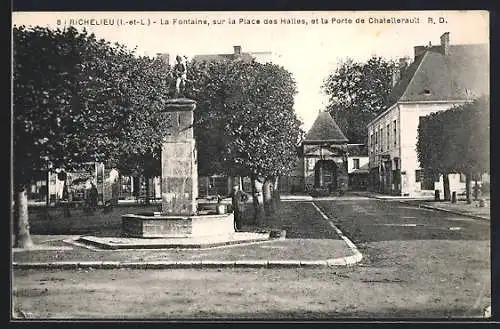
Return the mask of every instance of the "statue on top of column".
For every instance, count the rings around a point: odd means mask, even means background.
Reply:
[[[176,80],[176,88],[175,93],[176,97],[179,97],[181,93],[181,89],[184,90],[186,85],[187,77],[187,60],[186,56],[182,57],[178,54],[176,57],[176,63],[174,67],[174,73]]]

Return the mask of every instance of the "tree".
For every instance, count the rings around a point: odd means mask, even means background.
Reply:
[[[150,179],[154,177],[161,176],[161,148],[159,148],[153,152],[147,152],[143,154],[123,154],[118,163],[117,168],[121,174],[134,177],[136,179],[140,179],[142,176],[146,181],[146,196],[145,203],[150,204]]]
[[[34,172],[56,168],[76,168],[87,162],[104,161],[110,165],[116,165],[122,154],[143,154],[154,149],[160,137],[168,127],[169,114],[159,111],[167,97],[164,77],[168,70],[161,61],[135,57],[134,53],[123,46],[98,39],[85,31],[79,32],[74,28],[52,30],[48,28],[22,26],[13,28],[14,54],[13,58],[14,102],[14,183],[16,196],[14,222],[15,246],[27,248],[32,245],[29,230],[26,189]]]
[[[443,182],[444,200],[450,201],[450,191],[449,178],[450,168],[445,161],[446,153],[447,137],[443,128],[445,120],[446,120],[441,113],[437,112],[421,118],[418,128],[417,155],[421,167],[427,175],[429,174],[437,177],[439,174],[443,174]]]
[[[188,64],[188,76],[189,82],[186,88],[186,97],[194,99],[198,102],[194,114],[194,133],[197,145],[198,157],[198,173],[203,176],[208,176],[216,174],[226,174],[230,175],[237,174],[236,168],[228,168],[223,165],[224,150],[228,142],[229,137],[225,130],[226,120],[224,108],[227,95],[227,91],[231,83],[230,78],[231,76],[229,72],[235,69],[230,61],[224,61],[222,62],[193,62]]]
[[[466,177],[466,189],[467,201],[471,203],[471,185],[472,177],[489,171],[489,100],[485,95],[471,102],[457,106],[445,111],[434,113],[422,118],[418,131],[417,153],[421,167],[435,173],[442,173],[446,179],[448,173],[464,173]],[[447,192],[449,196],[449,183],[445,183],[445,200]]]
[[[388,101],[388,97],[392,89],[392,80],[396,65],[394,61],[388,61],[380,57],[373,56],[365,63],[358,63],[349,58],[342,62],[338,68],[325,79],[323,86],[323,90],[329,98],[329,103],[326,108],[334,118],[339,126],[351,143],[367,143],[367,133],[366,128],[367,124],[386,108]]]
[[[173,96],[171,67],[159,58],[139,57],[134,57],[127,67],[129,106],[134,109],[140,108],[141,110],[131,112],[128,122],[131,129],[126,137],[135,143],[121,143],[117,150],[118,156],[107,161],[110,166],[110,160],[117,159],[112,163],[123,173],[133,176],[137,179],[143,176],[146,180],[146,203],[149,203],[149,178],[161,175],[161,149],[163,138],[171,127],[170,114],[164,111],[166,101]]]
[[[477,177],[481,174],[489,171],[489,98],[485,96],[481,96],[473,101],[460,106],[453,110],[457,112],[456,119],[460,128],[455,136],[460,146],[459,151],[455,153],[456,167],[466,175],[466,190],[467,202],[471,204],[472,198],[472,190],[471,183],[473,179],[477,181]]]
[[[193,88],[200,91],[192,95],[199,103],[195,117],[195,133],[197,137],[197,143],[208,143],[204,140],[212,141],[207,149],[199,148],[200,164],[204,159],[210,163],[204,165],[207,171],[218,170],[228,175],[250,176],[252,182],[252,190],[254,205],[254,220],[259,217],[260,207],[255,186],[255,181],[260,180],[269,186],[275,186],[278,177],[289,172],[292,168],[296,157],[296,144],[301,133],[300,122],[293,111],[294,97],[297,88],[291,74],[282,67],[272,64],[267,64],[225,61],[221,62],[200,63],[195,73],[198,85]],[[202,153],[209,149],[212,153]]]

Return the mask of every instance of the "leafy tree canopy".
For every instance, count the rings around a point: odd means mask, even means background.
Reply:
[[[295,162],[297,142],[301,134],[300,125],[293,108],[296,85],[291,74],[282,67],[274,64],[262,64],[255,62],[223,61],[215,62],[192,63],[190,70],[193,83],[187,94],[198,102],[195,118],[195,134],[197,138],[199,154],[199,171],[203,174],[224,174],[248,176],[270,177],[288,173]]]
[[[421,167],[442,173],[450,172],[471,173],[484,173],[489,171],[489,99],[485,95],[471,102],[444,111],[430,114],[421,120],[418,130],[417,153]]]
[[[52,167],[74,167],[89,161],[104,161],[110,165],[117,165],[119,159],[126,155],[136,155],[150,153],[157,147],[169,126],[169,114],[161,111],[168,96],[168,67],[163,60],[137,56],[133,50],[129,50],[124,46],[97,39],[95,35],[72,28],[53,30],[41,27],[28,27],[20,26],[13,29],[14,53],[14,142],[16,170],[19,179],[26,181],[34,172]]]
[[[394,61],[386,60],[377,56],[373,56],[367,62],[363,63],[356,62],[349,58],[340,63],[339,67],[325,79],[323,86],[323,90],[329,98],[328,110],[351,143],[367,143],[367,132],[366,127],[368,123],[384,110],[387,105],[388,97],[392,89],[393,76],[396,66]]]

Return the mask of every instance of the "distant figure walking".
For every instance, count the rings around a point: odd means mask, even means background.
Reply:
[[[91,183],[91,187],[89,191],[88,200],[88,202],[89,210],[94,213],[97,207],[98,199],[98,191],[96,186],[92,181]]]
[[[186,82],[187,78],[187,68],[186,59],[181,57],[182,56],[177,55],[176,58],[177,63],[175,64],[174,68],[174,72],[176,79],[176,95],[179,96],[180,94],[181,86],[183,90],[185,87]]]
[[[242,222],[242,215],[244,211],[245,205],[245,203],[249,198],[248,194],[241,190],[240,191],[239,185],[235,185],[233,186],[232,197],[232,204],[234,216],[234,221],[235,231],[237,231],[241,230]]]

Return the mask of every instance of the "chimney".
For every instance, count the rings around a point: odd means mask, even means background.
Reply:
[[[156,53],[157,57],[161,59],[168,65],[170,64],[169,61],[169,53]]]
[[[399,67],[395,67],[393,73],[392,71],[391,84],[392,88],[394,88],[398,82],[401,76],[400,69]]]
[[[241,55],[241,46],[233,46],[234,51],[234,55],[238,55],[237,56]]]
[[[415,59],[420,56],[424,53],[425,53],[426,49],[426,46],[415,46],[414,49],[414,55]]]
[[[449,32],[446,32],[440,37],[441,41],[441,45],[442,51],[444,55],[448,55],[449,53],[449,42],[450,44],[449,36]]]
[[[409,62],[409,58],[408,57],[404,57],[399,59],[399,78],[400,80],[403,76],[408,66]]]

